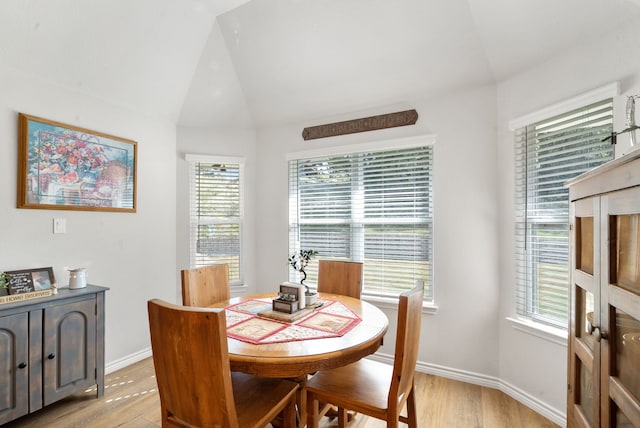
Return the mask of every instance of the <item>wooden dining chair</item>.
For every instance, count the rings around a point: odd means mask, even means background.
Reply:
[[[215,264],[192,269],[181,270],[182,294],[183,306],[195,306],[206,307],[218,302],[230,299],[229,272],[228,264]]]
[[[360,299],[361,295],[363,270],[363,264],[359,262],[328,260],[319,260],[318,271],[318,292],[320,292],[343,295]],[[321,403],[319,415],[332,419],[338,415],[338,409],[331,405],[326,403]],[[352,411],[348,415],[348,420],[351,421],[355,415]]]
[[[411,428],[417,428],[416,404],[415,399],[414,377],[419,345],[424,284],[420,282],[415,288],[399,296],[397,331],[394,364],[390,365],[366,359],[360,360],[352,364],[334,369],[318,372],[307,381],[304,391],[307,399],[307,428],[318,428],[320,416],[319,403],[329,403],[338,407],[338,419],[339,427],[344,428],[347,422],[347,409],[385,421],[388,428],[398,426],[398,422],[406,423]],[[407,415],[400,415],[406,403]]]
[[[295,410],[297,383],[280,379],[259,378],[242,373],[231,372],[228,351],[225,313],[223,309],[189,307],[174,305],[158,299],[148,300],[148,311],[153,359],[160,400],[162,427],[190,427],[263,428],[278,415],[283,418],[285,428],[295,427]]]
[[[363,264],[360,262],[325,260],[319,260],[318,273],[318,291],[328,293],[344,295],[360,299],[361,295],[363,270]]]

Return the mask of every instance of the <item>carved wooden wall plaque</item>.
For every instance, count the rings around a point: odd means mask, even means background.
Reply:
[[[413,109],[404,111],[356,119],[304,128],[302,135],[304,140],[322,138],[369,131],[416,124],[418,117],[417,110]]]

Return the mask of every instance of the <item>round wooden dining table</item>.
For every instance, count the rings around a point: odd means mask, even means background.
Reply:
[[[373,305],[362,300],[336,294],[320,293],[320,298],[340,302],[358,316],[361,320],[355,327],[342,336],[337,337],[299,340],[287,342],[263,344],[255,344],[228,337],[228,348],[231,370],[238,371],[262,377],[287,378],[300,378],[317,371],[347,365],[375,352],[381,345],[388,326],[388,319],[382,311]],[[211,307],[226,307],[249,299],[265,299],[278,297],[273,293],[237,297],[217,303]]]
[[[309,375],[318,371],[347,365],[376,352],[382,344],[384,336],[388,328],[388,319],[384,313],[375,306],[362,300],[337,294],[319,293],[319,299],[338,301],[359,317],[361,321],[344,335],[337,337],[308,339],[266,344],[255,344],[228,337],[228,351],[231,370],[262,377],[285,378],[296,381],[303,387]],[[278,296],[274,293],[269,293],[237,297],[216,303],[212,307],[225,307],[249,300],[273,299]],[[297,395],[298,425],[303,428],[306,424],[306,395],[301,387]]]

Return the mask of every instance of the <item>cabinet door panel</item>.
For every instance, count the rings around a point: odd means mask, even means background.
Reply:
[[[615,241],[616,245],[613,249],[613,254],[611,278],[611,282],[622,288],[626,289],[634,293],[640,293],[640,241],[637,236],[640,236],[640,214],[622,215],[617,215],[612,219],[614,223],[611,227],[615,227]]]
[[[29,409],[28,396],[29,369],[28,362],[28,313],[23,313],[0,318],[0,425],[28,413]]]
[[[603,372],[608,374],[604,377],[608,382],[608,394],[611,398],[613,407],[610,411],[611,426],[618,427],[640,427],[640,319],[636,314],[632,315],[626,312],[622,308],[635,312],[640,305],[640,297],[632,295],[625,290],[609,289],[609,305],[611,317],[611,333],[607,344],[608,352],[607,366],[603,366]]]
[[[636,400],[640,400],[640,370],[638,370],[638,362],[640,362],[640,321],[630,316],[621,310],[616,310],[616,325],[614,329],[615,336],[611,339],[615,341],[615,359],[616,373],[622,384],[631,394],[633,394]]]
[[[587,423],[587,426],[594,426],[594,406],[595,398],[594,393],[597,392],[597,387],[594,392],[594,381],[593,383],[594,374],[591,367],[586,366],[581,359],[577,359],[576,364],[578,374],[579,384],[577,388],[578,393],[576,397],[575,407],[574,411],[582,413],[581,415]]]
[[[47,308],[44,315],[45,343],[43,355],[44,365],[44,404],[47,405],[70,394],[82,391],[96,383],[96,329],[95,300],[86,300],[78,302]]]
[[[600,387],[599,378],[600,348],[594,337],[593,333],[600,323],[600,315],[598,309],[600,295],[599,286],[600,264],[595,262],[599,257],[599,246],[600,232],[598,218],[600,207],[599,198],[589,198],[571,204],[571,249],[570,253],[572,274],[569,340],[569,366],[568,417],[570,426],[589,427],[599,427],[600,415]]]
[[[611,400],[603,400],[603,415],[609,423],[605,426],[620,427],[640,426],[640,227],[640,192],[637,188],[612,193],[603,198],[602,207],[607,229],[608,239],[603,245],[604,252],[603,259],[603,302],[600,309],[603,313],[603,338],[602,345],[604,358],[601,364],[603,396]]]

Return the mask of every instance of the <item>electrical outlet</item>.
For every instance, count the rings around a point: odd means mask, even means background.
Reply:
[[[54,218],[53,221],[53,233],[56,234],[62,234],[66,233],[66,219],[62,218]]]

